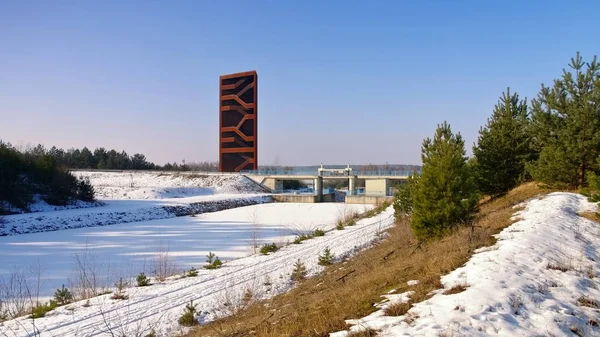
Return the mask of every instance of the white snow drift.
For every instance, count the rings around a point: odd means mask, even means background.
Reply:
[[[155,199],[176,198],[205,195],[226,194],[265,193],[264,189],[254,182],[242,175],[233,174],[185,172],[96,172],[76,171],[72,173],[77,177],[89,179],[95,190],[97,199]]]
[[[578,212],[596,210],[596,204],[589,203],[583,196],[570,193],[553,193],[541,199],[534,199],[528,202],[526,208],[514,216],[520,220],[507,228],[497,235],[498,242],[494,246],[481,249],[464,266],[441,278],[444,288],[428,300],[414,305],[407,315],[411,315],[411,324],[404,321],[406,316],[385,317],[382,309],[362,319],[348,321],[354,331],[370,328],[379,330],[379,336],[574,336],[600,336],[600,312],[592,303],[600,304],[599,278],[600,260],[598,250],[600,246],[600,225],[577,215]],[[456,285],[467,285],[465,292],[444,296],[444,291]],[[345,337],[348,332],[331,333],[331,337]]]

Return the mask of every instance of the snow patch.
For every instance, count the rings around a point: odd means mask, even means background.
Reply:
[[[516,214],[520,220],[496,235],[498,242],[492,247],[480,250],[462,267],[441,278],[444,288],[448,289],[457,284],[467,283],[468,287],[461,293],[446,295],[440,290],[428,300],[415,304],[407,314],[414,318],[407,324],[405,316],[385,317],[382,310],[357,321],[362,328],[380,329],[379,336],[439,336],[443,335],[466,336],[570,336],[575,333],[584,336],[600,336],[600,314],[597,308],[584,305],[586,299],[600,300],[598,272],[600,268],[600,225],[577,215],[579,211],[596,210],[596,205],[588,202],[586,198],[578,194],[557,192],[540,199],[532,199],[525,204],[525,209]],[[337,337],[347,336],[340,332],[330,335]]]

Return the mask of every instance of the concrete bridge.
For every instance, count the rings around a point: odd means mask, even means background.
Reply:
[[[317,202],[323,201],[323,180],[349,180],[348,196],[356,196],[356,187],[358,179],[365,179],[365,187],[364,196],[369,197],[386,197],[391,195],[390,190],[393,182],[406,181],[411,172],[399,171],[382,171],[362,172],[357,175],[349,165],[345,168],[324,168],[323,165],[314,172],[302,172],[279,170],[268,170],[248,171],[240,172],[245,176],[262,185],[274,192],[283,190],[283,182],[291,180],[314,180],[313,187]]]

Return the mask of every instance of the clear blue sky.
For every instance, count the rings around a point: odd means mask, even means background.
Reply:
[[[259,75],[259,164],[309,165],[321,163],[420,163],[421,140],[433,134],[437,124],[445,120],[465,138],[469,151],[499,96],[507,86],[530,99],[536,95],[542,83],[550,84],[579,50],[587,61],[600,52],[599,1],[261,1],[16,1],[0,0],[0,139],[17,144],[41,144],[63,147],[103,147],[143,153],[153,162],[217,160],[218,145],[218,77],[222,74],[255,69]]]

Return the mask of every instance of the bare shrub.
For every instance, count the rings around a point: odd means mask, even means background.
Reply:
[[[256,277],[254,282],[240,287],[228,286],[219,296],[218,300],[222,306],[221,311],[226,316],[234,315],[250,306],[255,300],[258,294]]]
[[[1,280],[0,285],[0,299],[4,304],[4,314],[0,313],[8,318],[14,318],[22,315],[28,312],[33,305],[30,280],[26,271],[15,266],[6,279]]]
[[[510,295],[508,299],[508,304],[510,308],[512,313],[516,315],[519,315],[520,311],[524,304],[523,299],[521,295]]]
[[[599,305],[597,301],[587,296],[582,296],[578,298],[577,303],[578,305],[593,308],[599,308]]]
[[[258,210],[254,207],[249,214],[250,221],[252,225],[250,234],[249,243],[251,245],[252,253],[256,254],[260,246],[260,233],[261,227],[259,221]]]
[[[165,243],[161,242],[158,247],[157,251],[154,255],[152,261],[153,266],[155,275],[158,280],[162,282],[168,277],[175,274],[176,270],[172,260],[170,256],[169,249],[169,245]]]
[[[29,273],[32,279],[32,298],[34,301],[35,305],[39,305],[40,289],[43,285],[42,275],[46,271],[41,262],[38,258],[35,263],[31,265],[29,269]]]
[[[72,278],[70,278],[71,286],[70,288],[74,291],[76,297],[80,299],[87,299],[96,296],[101,293],[102,287],[100,280],[99,264],[96,261],[95,255],[86,247],[82,253],[75,253],[73,257],[74,261]]]
[[[130,297],[123,292],[115,292],[111,295],[111,299],[116,300],[125,300],[129,298]]]
[[[549,262],[547,265],[547,269],[558,270],[564,272],[566,272],[572,269],[572,266],[559,262]]]
[[[123,279],[124,278],[120,278],[115,284],[116,290],[111,297],[111,299],[122,300],[128,299],[128,297],[125,293],[125,288],[129,287],[130,285],[128,281]]]
[[[549,284],[546,282],[541,282],[543,283],[539,283],[536,288],[539,293],[542,294],[548,294],[549,292]]]
[[[594,270],[593,266],[589,265],[586,269],[586,273],[588,278],[593,279],[596,277],[596,274]]]

